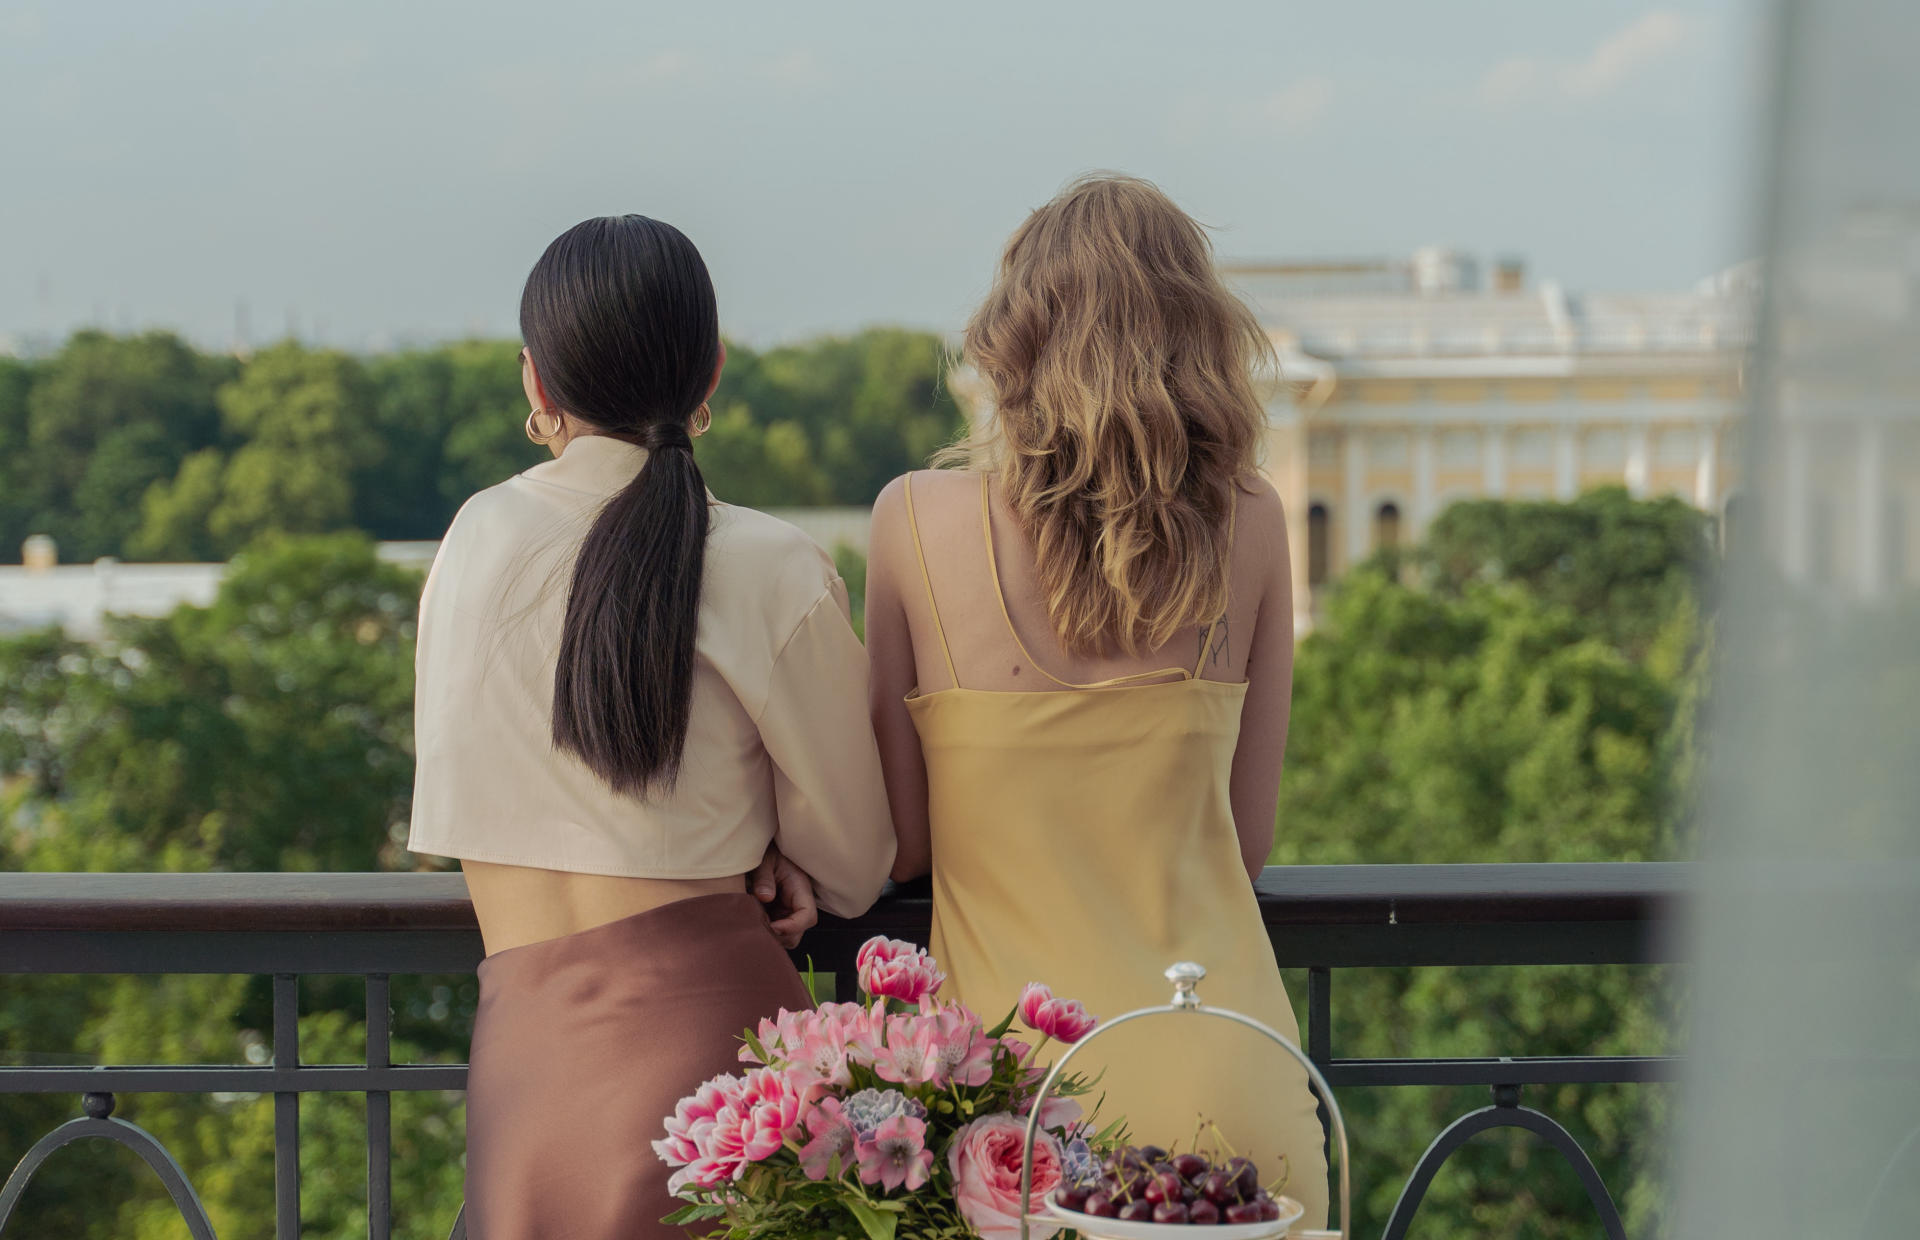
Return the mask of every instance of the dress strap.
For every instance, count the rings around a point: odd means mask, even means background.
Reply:
[[[1193,678],[1200,679],[1214,642],[1214,636],[1218,628],[1228,622],[1224,613],[1208,625],[1201,638],[1199,656],[1192,674]],[[1225,567],[1227,578],[1231,580],[1237,514],[1240,493],[1237,482],[1233,489],[1229,513],[1226,563]]]
[[[1034,658],[1020,637],[1007,607],[998,571],[990,513],[989,490],[990,476],[983,472],[981,476],[981,519],[989,573],[1002,616],[1012,641],[1028,664],[1053,683],[1067,689],[1098,689],[1124,686],[1173,676],[1192,679],[1183,667],[1174,667],[1137,672],[1094,682],[1073,682],[1056,677]]]
[[[924,583],[935,628],[950,679],[955,688],[960,686],[932,585],[921,540],[913,498],[912,473],[908,472],[905,476],[904,488],[909,526],[918,564]]]

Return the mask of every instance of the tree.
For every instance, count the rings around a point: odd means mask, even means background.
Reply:
[[[1637,502],[1621,487],[1592,490],[1571,503],[1483,500],[1453,504],[1434,521],[1416,558],[1436,589],[1456,596],[1475,580],[1502,580],[1520,583],[1544,601],[1568,609],[1577,616],[1605,618],[1605,630],[1597,634],[1630,653],[1643,653],[1682,596],[1698,596],[1711,586],[1718,561],[1711,518],[1676,497]]]
[[[36,369],[28,396],[24,451],[30,466],[21,474],[28,524],[55,537],[68,559],[84,559],[118,554],[141,520],[139,497],[149,485],[171,477],[186,454],[214,443],[221,433],[213,393],[233,371],[232,362],[200,356],[175,336],[158,332],[123,339],[91,331],[76,333],[59,353]]]

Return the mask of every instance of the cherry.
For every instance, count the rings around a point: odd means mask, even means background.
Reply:
[[[1201,1185],[1201,1192],[1208,1201],[1217,1207],[1224,1207],[1238,1202],[1242,1197],[1236,1185],[1235,1178],[1224,1170],[1215,1170],[1205,1178]]]
[[[1211,1201],[1202,1199],[1189,1206],[1189,1222],[1202,1225],[1215,1225],[1221,1222],[1222,1215],[1219,1207]]]
[[[1146,1200],[1157,1204],[1162,1202],[1176,1203],[1181,1201],[1185,1184],[1175,1173],[1170,1171],[1155,1175],[1146,1186],[1141,1196]]]
[[[1085,1187],[1073,1186],[1061,1189],[1057,1195],[1058,1204],[1065,1209],[1079,1211],[1083,1209],[1091,1195],[1091,1191]]]
[[[1136,1151],[1143,1160],[1150,1164],[1161,1162],[1166,1160],[1168,1153],[1164,1148],[1156,1145],[1138,1146]]]
[[[1261,1212],[1261,1221],[1275,1221],[1281,1217],[1282,1210],[1277,1200],[1269,1196],[1264,1196],[1257,1203]]]
[[[1115,1217],[1117,1213],[1115,1202],[1109,1194],[1103,1191],[1097,1191],[1089,1195],[1083,1205],[1083,1209],[1086,1214],[1098,1217]]]
[[[1178,1202],[1169,1201],[1161,1203],[1153,1209],[1151,1217],[1154,1223],[1163,1224],[1184,1224],[1190,1222],[1190,1215],[1187,1206]]]
[[[1203,1156],[1192,1152],[1175,1156],[1172,1160],[1173,1169],[1186,1180],[1193,1182],[1200,1180],[1211,1170],[1210,1162]]]
[[[1253,1202],[1240,1202],[1226,1207],[1223,1214],[1229,1224],[1245,1224],[1263,1221],[1263,1214],[1260,1206]]]
[[[1253,1198],[1260,1190],[1257,1166],[1249,1159],[1244,1157],[1233,1157],[1226,1165],[1225,1169],[1233,1178],[1236,1189],[1243,1198]]]

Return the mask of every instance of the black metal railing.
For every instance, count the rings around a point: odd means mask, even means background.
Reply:
[[[151,1134],[113,1115],[116,1094],[232,1092],[273,1096],[276,1230],[279,1240],[300,1236],[299,1102],[308,1093],[365,1094],[369,1240],[388,1240],[391,1229],[391,1094],[464,1088],[463,1065],[394,1065],[389,1052],[391,977],[471,972],[483,953],[462,878],[448,874],[0,874],[0,974],[253,974],[271,977],[271,1054],[267,1063],[207,1066],[0,1066],[0,1094],[74,1093],[84,1113],[34,1144],[0,1190],[0,1234],[33,1172],[61,1146],[94,1137],[115,1141],[139,1154],[162,1180],[195,1240],[212,1240],[213,1229],[186,1173]],[[1530,1130],[1564,1156],[1579,1176],[1608,1237],[1625,1240],[1619,1214],[1591,1159],[1562,1125],[1520,1101],[1525,1086],[1670,1080],[1675,1061],[1663,1056],[1492,1057],[1471,1059],[1340,1058],[1332,1045],[1334,978],[1342,969],[1466,965],[1647,964],[1672,960],[1673,907],[1687,880],[1684,864],[1637,864],[1270,867],[1256,885],[1279,965],[1307,970],[1306,1050],[1336,1089],[1425,1085],[1489,1087],[1493,1104],[1463,1116],[1441,1133],[1414,1167],[1385,1227],[1385,1240],[1401,1240],[1441,1163],[1472,1136],[1499,1126]],[[312,1065],[301,1062],[298,1018],[301,977],[342,974],[364,978],[367,1025],[364,1063]],[[925,893],[893,893],[853,922],[828,919],[809,936],[803,955],[849,995],[856,948],[874,933],[925,942],[931,912]]]

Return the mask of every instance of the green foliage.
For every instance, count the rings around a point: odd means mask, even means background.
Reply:
[[[926,333],[887,328],[869,330],[849,338],[828,338],[758,353],[739,345],[729,345],[729,362],[712,403],[715,427],[699,444],[701,464],[715,493],[729,501],[759,507],[817,504],[869,505],[891,478],[924,465],[933,452],[960,434],[965,420],[945,386],[946,353],[938,339]]]
[[[1455,596],[1477,581],[1502,580],[1522,585],[1543,603],[1604,620],[1594,634],[1633,654],[1643,653],[1674,608],[1709,587],[1719,560],[1713,544],[1713,519],[1678,498],[1636,501],[1621,487],[1598,488],[1572,502],[1484,500],[1453,504],[1432,523],[1416,558],[1437,590]]]
[[[53,534],[65,559],[213,560],[226,558],[261,534],[361,530],[378,539],[437,539],[468,496],[544,459],[547,451],[525,440],[518,344],[480,339],[364,359],[287,341],[242,360],[204,356],[164,332],[123,338],[83,331],[51,358],[32,363],[0,358],[0,434],[14,449],[0,465],[0,548],[14,548],[30,533]],[[918,466],[962,429],[963,419],[944,383],[945,352],[936,336],[893,328],[759,352],[737,344],[713,403],[714,425],[697,447],[713,492],[731,502],[760,507],[869,503],[891,477]]]
[[[1435,521],[1429,542],[1397,562],[1378,560],[1338,583],[1321,624],[1298,648],[1293,715],[1273,860],[1281,864],[1625,861],[1667,859],[1688,816],[1699,757],[1693,737],[1709,647],[1696,597],[1711,575],[1703,517],[1670,502],[1636,503],[1619,492],[1598,492],[1572,504],[1459,504]],[[1333,1042],[1342,1057],[1653,1054],[1666,1050],[1667,974],[1648,968],[1358,969],[1336,974]],[[1432,1187],[1415,1230],[1551,1238],[1592,1235],[1593,1219],[1578,1181],[1525,1135],[1482,1137],[1458,1153]],[[1526,1100],[1566,1123],[1594,1157],[1637,1235],[1657,1230],[1666,1091],[1660,1086],[1560,1087],[1530,1091]],[[1452,1119],[1489,1101],[1477,1090],[1352,1090],[1343,1100],[1354,1130],[1360,1235],[1378,1231],[1423,1147]]]
[[[11,364],[0,381],[0,421],[13,422],[6,507],[9,536],[43,531],[54,536],[72,559],[122,554],[141,520],[139,497],[151,485],[171,477],[185,456],[216,441],[221,433],[214,392],[233,371],[227,360],[204,357],[170,334],[157,332],[123,339],[89,331],[75,334],[57,355],[29,367]]]

